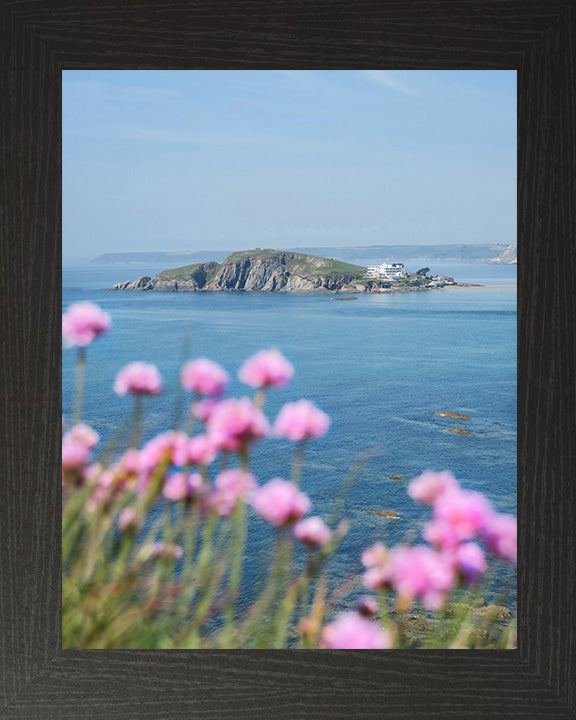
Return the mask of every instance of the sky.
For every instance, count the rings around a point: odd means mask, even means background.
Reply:
[[[510,244],[516,241],[516,71],[290,71],[118,71],[63,71],[63,262],[91,259],[107,252],[223,250],[401,244]]]

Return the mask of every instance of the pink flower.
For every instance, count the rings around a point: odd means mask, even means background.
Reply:
[[[489,501],[480,493],[458,489],[445,491],[436,500],[433,507],[434,523],[446,528],[460,541],[472,539],[484,528],[493,511]]]
[[[424,528],[422,535],[425,540],[437,548],[446,549],[454,548],[458,546],[462,540],[462,538],[456,527],[447,522],[431,521]]]
[[[176,466],[184,466],[188,460],[188,451],[189,437],[184,432],[176,431],[171,431],[171,456],[172,464]]]
[[[241,382],[255,388],[262,388],[273,387],[280,388],[286,386],[292,378],[294,373],[294,369],[290,362],[276,349],[260,351],[246,361],[241,368],[238,376]]]
[[[393,552],[392,565],[393,584],[399,596],[404,600],[410,602],[420,596],[425,607],[431,610],[438,610],[444,602],[446,593],[454,586],[456,579],[453,564],[448,556],[438,553],[426,546],[396,547]]]
[[[202,422],[207,423],[212,415],[215,409],[220,403],[220,401],[213,398],[207,398],[193,404],[192,408],[194,416]]]
[[[391,557],[391,551],[386,548],[382,543],[378,542],[372,546],[363,551],[361,558],[362,563],[367,569],[364,575],[364,583],[366,587],[373,590],[390,588],[393,579]]]
[[[390,636],[384,628],[376,622],[360,616],[357,612],[343,612],[332,624],[325,627],[322,633],[322,643],[328,649],[390,649],[392,644]]]
[[[310,402],[306,400],[299,400],[301,401],[284,404],[275,422],[274,427],[275,434],[293,441],[299,441],[322,436],[326,433],[330,425],[330,418]]]
[[[197,473],[187,475],[183,473],[174,473],[165,480],[163,491],[163,496],[168,500],[172,502],[177,502],[183,500],[190,501],[201,495],[205,487],[202,477]]]
[[[214,446],[221,449],[232,451],[244,450],[249,444],[266,436],[269,430],[268,422],[260,410],[256,408],[248,398],[223,400],[214,408],[207,425],[207,433]]]
[[[117,523],[118,527],[121,531],[125,531],[128,529],[133,529],[136,524],[136,512],[135,508],[131,507],[125,507],[119,515]]]
[[[461,545],[454,551],[454,559],[457,571],[463,582],[470,583],[477,582],[487,570],[487,565],[484,552],[478,544],[470,542]]]
[[[437,472],[427,470],[410,482],[408,489],[408,493],[411,498],[415,500],[426,504],[431,505],[444,493],[450,490],[458,489],[459,485],[453,475],[449,471]]]
[[[374,617],[378,614],[379,610],[379,606],[377,600],[371,596],[363,596],[358,599],[355,605],[355,609],[358,614],[364,617],[370,618]]]
[[[210,506],[214,509],[221,515],[227,516],[231,513],[239,501],[245,501],[253,493],[257,486],[254,476],[252,474],[239,470],[232,469],[221,472],[215,479],[215,487],[212,495],[210,499]]]
[[[379,589],[394,588],[404,602],[410,602],[419,597],[427,609],[438,610],[444,601],[446,592],[452,588],[455,582],[454,562],[452,558],[437,552],[426,546],[400,546],[384,552],[379,544],[366,557],[367,550],[363,555],[363,563],[369,567],[364,576],[364,584],[370,589]]]
[[[294,526],[293,533],[297,539],[307,545],[314,547],[321,547],[327,544],[332,539],[332,533],[330,529],[320,517],[315,516],[301,520]]]
[[[64,436],[62,444],[62,468],[64,472],[79,472],[86,466],[90,459],[90,451],[86,444],[80,442],[69,434]]]
[[[178,545],[165,543],[164,541],[159,541],[152,544],[149,553],[145,554],[145,558],[148,559],[156,558],[177,560],[181,559],[183,555],[183,551],[182,547]]]
[[[361,559],[363,565],[368,568],[384,564],[388,561],[389,556],[389,552],[385,545],[378,541],[377,543],[363,551]]]
[[[276,526],[280,526],[292,523],[300,519],[311,508],[310,499],[293,484],[280,478],[274,478],[259,489],[251,499],[251,504],[254,510],[266,520]]]
[[[123,368],[117,375],[114,385],[115,392],[120,395],[125,395],[129,393],[140,395],[149,394],[154,395],[159,394],[162,390],[162,379],[160,373],[155,365],[141,362],[133,362]]]
[[[107,331],[111,325],[111,321],[110,316],[106,313],[97,305],[90,302],[80,302],[71,305],[62,317],[62,336],[67,347],[76,346],[84,347],[88,345],[99,336]]]
[[[140,455],[139,451],[133,448],[130,448],[125,452],[120,461],[120,463],[123,469],[127,474],[134,475],[138,474],[141,466]]]
[[[81,423],[72,427],[69,432],[70,437],[80,444],[89,449],[93,449],[97,444],[99,440],[99,434],[87,425]]]
[[[141,450],[139,454],[139,467],[140,471],[149,471],[153,470],[160,465],[171,461],[174,444],[174,433],[170,431],[156,436],[149,441]]]
[[[204,358],[201,358],[194,361],[190,361],[184,364],[181,371],[181,384],[184,390],[210,396],[220,395],[224,390],[228,382],[229,377],[225,370],[218,364]]]
[[[493,553],[506,560],[513,563],[517,562],[517,518],[511,515],[495,513],[488,520],[482,532],[482,536],[488,550]]]
[[[193,464],[208,465],[212,463],[216,457],[217,451],[208,435],[198,435],[190,440],[187,447],[188,462]]]

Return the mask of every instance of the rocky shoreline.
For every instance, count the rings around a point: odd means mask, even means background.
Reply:
[[[347,294],[347,297],[333,299],[350,300],[357,298],[350,296],[351,292],[358,294],[389,294],[421,292],[448,289],[445,287],[394,287],[386,288],[359,286],[334,287],[334,282],[327,285],[317,284],[308,290],[303,288],[307,283],[306,279],[278,289],[273,288],[219,287],[199,287],[194,284],[180,281],[168,281],[147,276],[143,276],[135,280],[116,284],[109,288],[104,288],[105,291],[156,292],[278,292],[307,295]],[[449,288],[482,288],[487,286],[465,283],[455,283]]]

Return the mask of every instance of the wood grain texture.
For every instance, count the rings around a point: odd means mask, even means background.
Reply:
[[[325,718],[576,718],[575,577],[576,492],[573,477],[576,448],[575,276],[576,272],[576,111],[574,99],[576,55],[576,5],[570,0],[446,0],[379,2],[236,2],[84,0],[18,0],[1,4],[0,287],[1,309],[0,518],[2,549],[0,556],[0,718],[114,718],[319,720]],[[519,651],[259,652],[60,651],[60,474],[61,150],[60,71],[76,68],[517,68],[519,72],[519,444]]]

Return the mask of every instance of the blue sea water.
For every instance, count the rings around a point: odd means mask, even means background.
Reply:
[[[251,394],[234,377],[243,360],[258,350],[276,345],[293,363],[297,372],[288,389],[269,394],[265,410],[272,419],[285,401],[309,398],[332,417],[332,427],[327,436],[314,442],[309,448],[302,485],[314,503],[314,511],[325,516],[347,472],[360,454],[372,453],[347,497],[345,509],[353,524],[333,571],[342,578],[359,567],[360,551],[378,538],[392,543],[417,537],[428,511],[407,498],[406,483],[388,479],[389,474],[411,478],[425,469],[451,469],[465,487],[485,493],[500,511],[516,513],[516,290],[503,288],[453,289],[415,293],[359,296],[354,302],[333,301],[330,295],[300,295],[256,293],[121,293],[102,290],[116,282],[154,273],[162,268],[63,268],[63,309],[73,302],[87,300],[98,303],[113,317],[112,331],[89,347],[85,415],[104,434],[127,419],[131,406],[130,399],[116,396],[111,388],[116,374],[127,362],[138,360],[156,363],[163,375],[168,392],[146,403],[146,435],[167,429],[173,417],[179,369],[184,358],[206,356],[221,363],[233,377],[231,395]],[[454,276],[457,281],[503,286],[516,285],[516,267],[454,262],[432,270]],[[294,447],[286,441],[268,440],[255,447],[252,469],[260,482],[287,474]],[[248,576],[270,549],[270,532],[255,518],[251,522]],[[63,350],[63,415],[70,417],[72,407],[74,350]],[[365,510],[394,510],[401,518],[390,522]],[[434,414],[443,410],[470,415],[470,421],[447,419]],[[466,428],[474,435],[451,434],[449,427]]]

